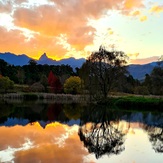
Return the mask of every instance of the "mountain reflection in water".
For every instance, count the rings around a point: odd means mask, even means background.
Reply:
[[[141,163],[139,162],[148,163],[162,163],[163,157],[163,114],[155,113],[128,112],[117,110],[112,110],[103,106],[94,106],[89,107],[85,105],[73,104],[60,104],[36,102],[20,103],[0,102],[0,162],[29,163],[66,163],[97,163],[95,162],[103,163],[107,162],[116,163],[122,162],[127,163]]]

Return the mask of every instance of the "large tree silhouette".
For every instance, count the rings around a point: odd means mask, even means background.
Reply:
[[[124,139],[124,135],[120,129],[118,127],[118,120],[115,122],[111,121],[109,116],[107,112],[107,108],[105,107],[101,108],[101,111],[96,114],[95,109],[93,114],[95,119],[91,122],[91,118],[90,118],[88,113],[87,118],[87,122],[89,123],[84,123],[84,121],[82,121],[83,123],[79,129],[79,131],[78,133],[80,137],[80,140],[83,141],[84,145],[88,150],[90,153],[94,153],[96,157],[97,158],[98,158],[105,154],[109,155],[114,154],[118,154],[124,150],[124,145],[123,147]],[[98,118],[97,116],[98,114]]]
[[[116,50],[109,51],[104,48],[106,47],[100,46],[99,51],[95,52],[92,53],[89,57],[86,62],[82,67],[80,73],[83,78],[85,85],[89,85],[89,88],[90,94],[99,99],[100,98],[106,98],[109,92],[116,84],[115,84],[124,73],[126,73],[126,70],[124,66],[126,64],[127,56],[124,52],[120,51],[114,51]],[[87,76],[84,75],[86,74]],[[83,70],[83,74],[82,72]],[[97,96],[98,94],[98,98]]]

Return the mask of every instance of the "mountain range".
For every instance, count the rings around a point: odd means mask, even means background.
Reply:
[[[64,59],[57,61],[47,57],[46,53],[45,53],[37,60],[35,61],[39,64],[57,65],[63,65],[61,64],[68,65],[69,65],[75,70],[76,67],[80,68],[85,61],[85,59],[84,58],[76,59],[72,57],[70,58]],[[127,66],[127,69],[131,75],[132,75],[134,79],[143,80],[146,74],[150,74],[152,71],[154,67],[158,65],[158,62],[153,62],[146,64],[142,65],[136,64],[132,64]],[[4,52],[6,53],[0,53],[0,59],[2,59],[8,63],[12,65],[19,66],[27,65],[28,63],[32,58],[31,58],[24,54],[19,55],[15,55],[15,54],[8,52]],[[163,67],[163,62],[161,62],[161,66]]]
[[[74,70],[77,67],[81,67],[82,65],[85,61],[85,59],[84,58],[76,59],[72,57],[70,58],[64,59],[57,61],[47,57],[46,53],[44,53],[38,60],[34,60],[39,64],[43,64],[41,65],[45,64],[52,65],[60,65],[64,64],[65,65],[70,65]],[[8,63],[9,64],[17,66],[21,66],[29,64],[28,62],[32,59],[34,58],[31,58],[24,54],[19,55],[15,55],[15,54],[8,52],[4,52],[6,53],[0,53],[0,59],[2,59]]]
[[[141,81],[142,80],[144,80],[146,74],[150,74],[154,68],[154,67],[158,66],[158,64],[159,62],[150,62],[152,63],[142,64],[144,65],[136,64],[132,64],[127,66],[127,68],[128,72],[132,75],[134,79],[137,79]],[[163,67],[163,62],[161,62],[160,61],[160,66]]]

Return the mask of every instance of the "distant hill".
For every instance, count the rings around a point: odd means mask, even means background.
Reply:
[[[68,65],[69,65],[75,70],[76,67],[80,68],[85,61],[85,59],[83,58],[79,59],[71,58],[63,59],[58,61],[51,59],[47,57],[46,53],[45,53],[39,58],[40,59],[35,61],[39,64],[57,65],[63,65],[61,64]],[[150,74],[155,66],[157,66],[159,62],[153,62],[146,64],[142,65],[136,64],[132,64],[127,66],[127,69],[129,72],[134,78],[135,79],[142,80],[144,79],[146,74]],[[6,61],[8,63],[12,65],[19,66],[17,65],[24,66],[22,65],[27,65],[30,59],[32,59],[24,54],[20,55],[16,55],[12,53],[7,52],[5,53],[0,53],[0,59],[2,59]],[[163,68],[163,62],[160,62],[160,63]]]
[[[160,57],[158,56],[154,56],[150,57],[141,59],[130,60],[133,62],[131,63],[137,62],[141,64],[131,64],[128,66],[127,67],[127,68],[130,73],[134,78],[135,79],[137,79],[141,81],[145,79],[145,75],[148,74],[150,75],[154,67],[160,66],[163,67],[163,61],[158,61]],[[157,61],[154,61],[155,60]],[[142,64],[143,63],[145,64]]]

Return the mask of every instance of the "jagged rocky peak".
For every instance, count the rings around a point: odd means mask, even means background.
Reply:
[[[46,53],[42,54],[42,56],[38,59],[41,60],[45,60],[49,58],[47,57]]]

